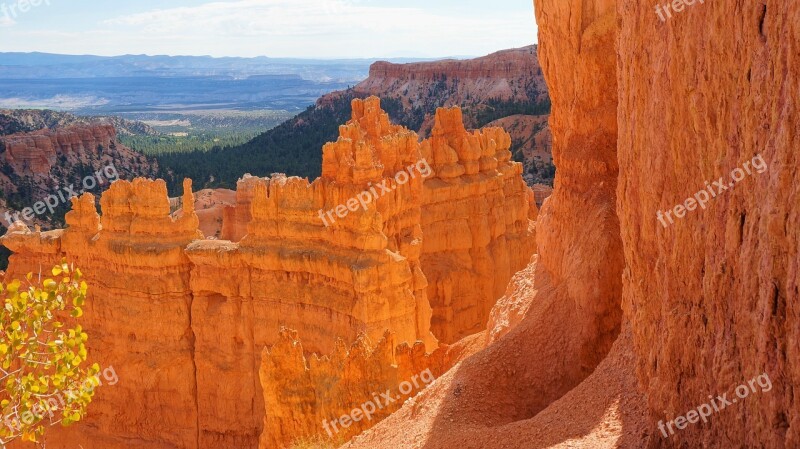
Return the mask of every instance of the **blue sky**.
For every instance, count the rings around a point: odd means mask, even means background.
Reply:
[[[330,58],[427,57],[482,55],[501,49],[529,45],[537,41],[532,0],[216,0],[169,0],[101,1],[79,0],[0,0],[0,51],[38,51],[55,53],[112,55],[127,54],[152,54],[233,56],[314,57]],[[21,9],[29,2],[40,5]]]

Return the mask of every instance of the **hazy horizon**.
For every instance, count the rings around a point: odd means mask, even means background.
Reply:
[[[166,56],[257,57],[307,59],[377,59],[400,58],[430,59],[476,57],[504,49],[526,46],[536,42],[536,27],[531,24],[534,17],[532,1],[504,0],[495,1],[490,12],[477,0],[441,0],[434,4],[421,0],[236,0],[194,2],[190,0],[144,0],[134,3],[109,5],[89,0],[44,0],[34,1],[4,0],[0,5],[0,52],[35,52],[65,55],[119,56],[128,55]]]

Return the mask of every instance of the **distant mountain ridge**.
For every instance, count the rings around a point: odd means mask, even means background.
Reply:
[[[302,59],[259,57],[250,58],[236,57],[186,56],[144,55],[102,56],[86,55],[65,55],[45,53],[9,53],[0,53],[0,78],[28,79],[37,78],[46,79],[147,76],[174,77],[211,76],[244,79],[255,76],[274,75],[294,75],[307,80],[327,82],[331,81],[355,83],[365,78],[373,59]],[[398,58],[391,61],[400,62],[420,61],[412,58]]]
[[[512,150],[517,160],[526,162],[528,182],[552,182],[553,171],[550,155],[546,115],[550,112],[550,100],[538,61],[536,45],[503,51],[470,60],[449,60],[403,64],[377,62],[371,66],[369,77],[354,87],[324,95],[312,106],[292,119],[240,146],[201,152],[164,155],[158,157],[162,176],[167,179],[172,194],[178,194],[183,177],[191,177],[198,188],[235,188],[237,180],[245,173],[262,176],[277,172],[304,177],[314,178],[320,175],[321,149],[325,142],[336,140],[339,125],[351,117],[351,99],[374,95],[381,98],[383,107],[394,122],[418,131],[424,138],[430,130],[436,108],[457,105],[463,107],[466,126],[477,128],[508,117],[504,126],[526,121],[526,126],[509,126],[513,142]],[[540,155],[540,160],[526,160],[526,155]],[[531,139],[531,132],[539,137]]]

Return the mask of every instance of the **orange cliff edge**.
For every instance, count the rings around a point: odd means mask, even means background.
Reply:
[[[377,386],[389,388],[427,369],[439,376],[464,352],[440,344],[483,329],[492,307],[517,269],[524,267],[535,250],[533,224],[537,212],[533,194],[521,180],[521,165],[510,160],[510,137],[500,129],[466,132],[457,109],[438,111],[432,139],[419,143],[416,133],[390,123],[377,98],[353,101],[353,119],[340,128],[340,139],[323,147],[323,176],[313,181],[278,174],[268,178],[244,177],[234,205],[224,208],[222,234],[233,240],[205,240],[200,230],[189,179],[184,183],[183,210],[172,215],[163,180],[117,181],[101,198],[102,217],[97,214],[91,194],[74,199],[65,230],[34,232],[17,222],[1,241],[12,250],[8,275],[19,276],[66,257],[84,270],[91,292],[85,318],[92,354],[103,366],[114,365],[121,380],[116,386],[99,391],[89,418],[78,426],[56,430],[47,447],[124,448],[133,441],[148,447],[200,448],[213,447],[258,447],[259,441],[279,444],[325,432],[315,418],[360,401]],[[393,181],[395,186],[368,206],[325,221],[320,217],[374,186]],[[331,394],[308,402],[308,393],[340,371],[343,360],[358,360],[362,367],[340,381]],[[300,354],[325,353],[330,367],[311,362],[279,363],[277,356],[302,346]],[[275,396],[276,384],[300,372],[307,372],[297,391]],[[401,184],[396,173],[418,171]],[[303,401],[308,414],[296,415],[297,401]],[[343,342],[357,342],[348,353]],[[357,359],[355,353],[376,355]]]

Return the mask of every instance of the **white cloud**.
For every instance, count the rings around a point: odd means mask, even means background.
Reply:
[[[27,22],[25,27],[15,27],[13,32],[0,30],[0,51],[41,51],[57,53],[115,55],[129,53],[236,56],[359,58],[409,56],[437,57],[456,55],[480,55],[501,49],[531,44],[537,39],[532,6],[529,14],[509,13],[508,8],[496,10],[471,6],[445,8],[437,3],[416,7],[380,5],[374,0],[215,0],[188,7],[160,8],[114,17],[113,8],[99,21],[88,21],[78,26],[61,26],[71,22]]]
[[[442,55],[452,51],[462,54],[475,48],[479,52],[532,43],[534,39],[533,17],[507,17],[486,13],[477,18],[457,15],[458,10],[445,16],[418,8],[371,6],[363,1],[347,0],[237,0],[228,2],[213,2],[197,6],[153,10],[108,20],[103,23],[123,33],[136,33],[135,40],[159,43],[166,53],[225,54],[224,49],[236,48],[241,55],[344,57],[357,56],[389,56],[400,53],[409,53]],[[528,35],[530,39],[520,40],[520,35]]]

